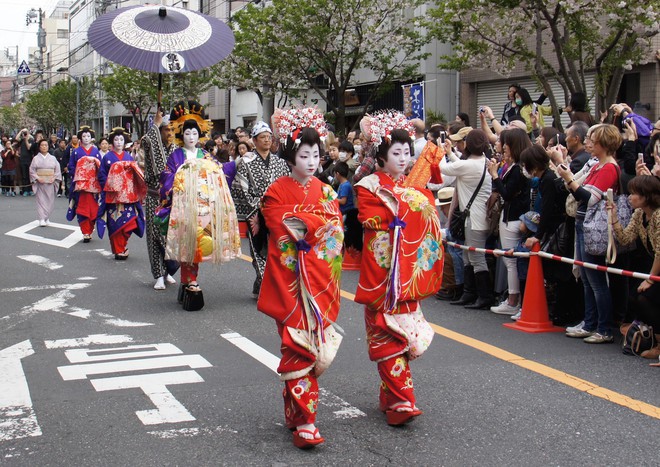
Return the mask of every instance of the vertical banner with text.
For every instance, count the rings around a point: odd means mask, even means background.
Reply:
[[[404,114],[410,119],[416,118],[425,119],[424,104],[424,82],[420,82],[409,85],[403,85],[403,106]]]

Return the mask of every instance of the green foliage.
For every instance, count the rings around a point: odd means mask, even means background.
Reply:
[[[148,130],[147,126],[149,115],[155,113],[157,107],[158,91],[158,74],[131,69],[127,67],[113,64],[109,66],[112,73],[101,77],[101,85],[104,92],[106,101],[110,104],[121,104],[133,116],[134,122],[138,135],[142,135]],[[168,108],[181,99],[200,99],[200,95],[212,86],[211,75],[218,71],[214,66],[206,70],[194,72],[163,75],[162,92],[162,105],[166,114]]]
[[[615,99],[624,71],[646,60],[650,50],[651,41],[659,32],[657,25],[660,18],[660,0],[640,3],[627,0],[539,0],[516,2],[509,0],[438,0],[435,9],[430,12],[433,21],[429,24],[429,31],[435,38],[454,44],[454,56],[443,57],[442,67],[460,70],[468,68],[488,69],[506,76],[519,64],[543,85],[555,109],[557,98],[550,92],[549,79],[556,79],[563,88],[563,103],[567,104],[571,93],[585,90],[585,71],[596,71],[598,105],[600,109],[608,107]]]
[[[370,105],[382,86],[393,81],[409,79],[418,73],[419,61],[427,56],[423,49],[431,38],[422,33],[423,16],[414,12],[426,2],[422,0],[301,0],[294,2],[287,0],[273,0],[271,5],[261,8],[250,4],[232,18],[236,41],[236,46],[231,56],[221,64],[221,71],[215,82],[222,87],[241,87],[253,90],[266,96],[282,93],[294,98],[299,98],[301,89],[309,88],[317,92],[325,101],[329,111],[335,114],[337,131],[344,132],[345,106],[340,98],[338,102],[330,98],[328,87],[336,92],[336,96],[343,96],[345,90],[356,84],[358,70],[369,69],[375,76],[373,94],[363,104],[365,109]]]
[[[445,124],[448,122],[447,118],[445,114],[441,112],[437,113],[429,109],[425,109],[425,122],[428,128],[429,127],[434,124],[440,123]]]
[[[55,106],[53,105],[51,93],[46,89],[42,89],[35,92],[32,92],[27,95],[25,103],[27,114],[37,122],[40,128],[45,129],[43,130],[49,132],[58,125],[58,119]]]
[[[19,104],[14,106],[5,106],[0,108],[0,128],[6,133],[15,133],[19,130],[28,126],[28,120],[25,114],[25,109],[23,104]]]

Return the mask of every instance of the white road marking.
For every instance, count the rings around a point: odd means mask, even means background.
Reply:
[[[20,360],[35,353],[29,340],[19,343],[0,351],[0,401],[0,441],[6,441],[14,439],[43,435],[39,425],[33,408],[28,385],[22,365]]]
[[[105,249],[96,249],[92,250],[88,250],[91,251],[97,252],[106,257],[113,257],[114,255],[112,252]]]
[[[146,374],[97,379],[91,380],[91,384],[99,392],[104,391],[135,388],[141,388],[157,408],[155,409],[136,411],[138,418],[146,425],[152,425],[166,423],[177,423],[196,420],[194,416],[176,399],[167,388],[167,385],[173,385],[205,382],[195,370],[182,371],[154,374]]]
[[[187,366],[191,368],[205,368],[213,366],[206,359],[198,355],[183,355],[177,356],[130,360],[119,362],[108,362],[63,366],[57,367],[64,381],[85,379],[90,375],[131,371]]]
[[[64,353],[70,362],[79,364],[57,367],[64,381],[86,379],[91,375],[110,374],[143,370],[187,366],[191,368],[204,368],[213,366],[200,355],[179,355],[183,352],[172,344],[163,343],[147,345],[136,345],[107,349],[81,349],[69,350]],[[141,388],[156,407],[155,409],[136,411],[136,414],[143,424],[148,425],[192,421],[196,418],[172,395],[166,386],[173,385],[205,382],[195,370],[186,370],[149,374],[141,374],[103,378],[89,379],[92,385],[98,392],[134,388]]]
[[[82,281],[87,281],[96,280],[97,278],[98,277],[88,276],[83,276],[85,277],[81,277],[77,278],[77,280]]]
[[[123,347],[115,347],[110,350],[118,353],[108,354],[108,349],[78,349],[65,351],[65,354],[70,363],[84,363],[102,361],[109,361],[158,356],[173,355],[183,354],[182,351],[172,344],[168,343],[158,343],[160,344],[140,345],[134,345]],[[131,350],[131,352],[122,352],[127,350]],[[109,336],[112,337],[124,337],[122,336]]]
[[[67,313],[69,315],[85,319],[88,319],[91,313],[91,310],[79,308],[77,307],[71,307],[71,309],[75,310],[75,311]]]
[[[255,343],[235,332],[220,334],[225,339],[264,365],[276,374],[280,359]],[[352,406],[346,401],[322,388],[319,388],[320,397],[319,403],[332,409],[339,409],[333,411],[335,418],[344,419],[365,416],[367,415],[357,408]]]
[[[180,437],[193,437],[201,434],[204,435],[214,435],[218,433],[226,432],[235,434],[239,431],[226,427],[219,426],[215,428],[196,428],[198,427],[152,431],[146,432],[161,439],[172,439]]]
[[[8,232],[4,235],[12,236],[26,240],[37,242],[68,249],[82,240],[83,236],[79,228],[80,227],[56,223],[51,222],[48,228],[55,228],[73,231],[68,236],[61,240],[56,240],[29,233],[28,232],[38,227],[40,222],[36,220]]]
[[[31,312],[50,311],[61,312],[64,307],[67,306],[67,301],[75,296],[70,290],[66,289],[55,293],[21,309],[24,312]]]
[[[125,320],[115,318],[113,319],[106,319],[104,323],[118,327],[136,327],[153,326],[155,323],[141,322],[137,322]]]
[[[47,349],[53,349],[70,348],[81,347],[96,344],[113,344],[128,343],[133,341],[133,338],[127,335],[94,334],[87,337],[70,339],[50,340],[43,341]]]
[[[44,257],[36,255],[19,255],[18,258],[44,267],[50,270],[55,270],[59,269],[63,267],[63,265],[59,264]]]
[[[26,291],[47,290],[60,289],[77,290],[86,288],[91,285],[88,283],[72,283],[70,284],[41,285],[35,286],[25,286],[10,288],[0,289],[0,292],[22,292]]]

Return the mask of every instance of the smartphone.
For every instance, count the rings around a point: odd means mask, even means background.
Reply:
[[[560,167],[564,170],[568,170],[568,166],[565,164],[563,163],[558,166]]]
[[[446,134],[443,130],[441,133],[440,131],[440,139],[442,144],[444,144],[446,140]]]
[[[533,103],[532,110],[532,111],[535,115],[537,112],[537,104],[535,103]]]
[[[643,153],[638,153],[637,158],[639,160],[643,161],[644,157]]]
[[[485,110],[483,106],[482,106],[480,107],[479,108],[479,112],[481,113],[485,112]]]

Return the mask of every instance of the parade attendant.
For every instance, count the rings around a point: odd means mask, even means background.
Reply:
[[[49,225],[49,219],[54,207],[54,202],[58,186],[62,179],[60,167],[58,162],[55,157],[49,154],[49,145],[48,140],[41,140],[39,144],[39,153],[33,158],[29,168],[29,177],[33,191],[36,195],[37,210],[40,226],[45,226]]]
[[[182,102],[175,106],[170,115],[170,121],[178,142],[184,146],[171,152],[160,178],[160,193],[161,207],[157,210],[158,222],[166,231],[166,259],[177,261],[181,264],[181,284],[178,298],[186,311],[197,311],[204,306],[203,294],[197,280],[199,263],[205,261],[216,263],[227,262],[240,256],[240,236],[235,208],[222,167],[210,154],[196,147],[201,137],[206,135],[212,124],[203,117],[203,107],[195,101]]]
[[[232,195],[237,204],[239,219],[247,221],[249,226],[247,235],[256,276],[252,291],[254,298],[258,297],[267,256],[267,230],[259,227],[263,222],[263,217],[259,208],[261,199],[267,189],[275,180],[290,173],[286,162],[271,152],[272,131],[265,122],[261,121],[254,124],[251,134],[255,147],[254,153],[247,153],[241,157],[232,186]]]
[[[168,118],[164,119],[160,109],[156,115],[153,124],[143,138],[144,160],[144,171],[145,179],[148,189],[145,201],[146,235],[149,259],[153,277],[156,281],[154,290],[165,290],[166,282],[170,284],[177,283],[172,276],[178,268],[178,263],[171,261],[165,261],[165,239],[158,224],[154,222],[155,212],[160,203],[159,190],[159,184],[160,174],[164,171],[167,158],[177,147],[173,140],[173,133]]]
[[[83,237],[83,242],[87,243],[91,241],[94,225],[98,215],[98,200],[101,186],[98,180],[98,173],[102,158],[97,147],[91,143],[95,133],[88,126],[82,126],[77,136],[79,143],[77,147],[71,149],[67,168],[69,173],[73,176],[69,190],[69,206],[66,216],[67,220],[71,222],[76,215]]]
[[[416,405],[409,361],[422,355],[432,341],[433,331],[422,314],[420,300],[437,292],[442,283],[443,253],[440,223],[432,193],[424,187],[404,186],[404,173],[411,159],[412,128],[403,115],[393,110],[368,117],[369,123],[363,126],[377,147],[376,160],[380,170],[356,183],[359,218],[364,228],[364,242],[359,280],[355,301],[365,305],[365,320],[369,357],[376,362],[381,380],[380,389],[380,410],[386,413],[387,423],[391,425],[401,425],[422,413]]]
[[[124,260],[128,258],[129,253],[127,245],[130,235],[134,232],[140,237],[144,235],[145,221],[141,201],[146,196],[146,187],[143,174],[137,163],[124,148],[128,136],[123,128],[119,127],[113,129],[109,137],[113,147],[103,158],[99,172],[99,180],[102,190],[100,198],[99,217],[97,223],[99,237],[102,238],[107,227],[112,251],[116,260]]]
[[[282,342],[281,347],[282,356],[278,370],[284,385],[283,395],[286,426],[293,430],[293,444],[300,448],[309,448],[324,441],[315,425],[319,396],[318,377],[328,368],[337,352],[341,339],[334,326],[339,311],[343,234],[342,218],[336,194],[332,188],[314,177],[320,161],[321,143],[320,135],[327,134],[322,114],[314,109],[297,109],[275,112],[273,126],[282,144],[282,154],[292,171],[291,175],[278,178],[264,194],[262,212],[269,232],[268,257],[257,307],[260,311],[275,319]]]

